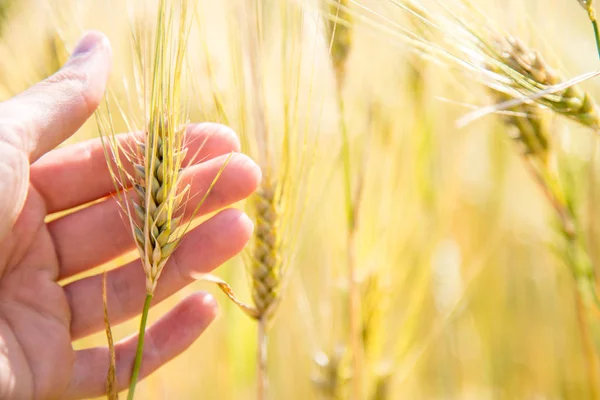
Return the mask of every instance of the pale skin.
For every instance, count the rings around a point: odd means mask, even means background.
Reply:
[[[99,396],[104,393],[109,359],[107,348],[101,347],[74,351],[72,341],[103,330],[102,277],[100,273],[65,285],[60,281],[91,269],[133,249],[134,243],[112,193],[114,189],[99,139],[52,150],[70,136],[88,119],[102,99],[111,66],[111,50],[107,39],[99,33],[87,33],[77,46],[72,57],[57,74],[0,105],[0,399],[75,399]],[[235,153],[200,213],[205,214],[225,207],[250,195],[260,182],[260,168],[247,157],[239,153],[239,140],[228,128],[215,124],[200,124],[187,127],[188,142],[198,161],[184,169],[183,178],[194,193],[204,193],[230,153]],[[193,282],[192,275],[209,272],[242,250],[252,233],[252,223],[245,214],[235,209],[225,209],[189,232],[165,268],[155,294],[155,304]],[[215,318],[217,305],[209,294],[199,292],[189,295],[147,330],[141,376],[146,376],[189,347]],[[107,276],[108,307],[113,325],[135,317],[141,312],[145,294],[145,276],[138,260],[110,271]],[[135,353],[136,335],[116,344],[117,372],[119,389],[126,389]],[[104,199],[98,203],[50,222],[44,222],[48,215],[96,200]],[[131,140],[131,136],[123,134],[122,141]]]

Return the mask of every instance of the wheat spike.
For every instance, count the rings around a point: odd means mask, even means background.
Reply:
[[[116,138],[111,112],[110,93],[106,101],[106,110],[96,112],[98,125],[112,177],[118,190],[120,203],[134,237],[146,277],[147,294],[152,295],[165,264],[185,232],[187,225],[178,230],[181,220],[181,210],[189,191],[189,186],[180,185],[180,176],[187,151],[185,143],[185,108],[181,103],[181,88],[186,48],[185,39],[189,25],[187,14],[187,2],[183,0],[160,0],[158,11],[157,31],[153,33],[146,31],[138,31],[139,27],[133,27],[133,40],[140,70],[136,73],[146,81],[142,85],[148,89],[144,96],[139,96],[140,108],[148,110],[141,137],[137,140],[137,145],[124,147]],[[141,47],[141,41],[154,34],[153,52]],[[129,125],[135,126],[135,119],[123,114]],[[174,22],[175,8],[179,14],[178,26]],[[129,172],[125,164],[133,164],[133,171]],[[133,195],[122,195],[132,187]],[[150,62],[149,74],[144,70]],[[120,104],[117,109],[122,113]]]
[[[547,119],[541,107],[535,104],[522,104],[510,110],[515,113],[501,116],[505,124],[515,127],[513,139],[520,144],[521,152],[526,156],[536,158],[546,164],[548,161],[550,149],[550,139],[548,135]],[[499,103],[509,100],[511,97],[501,92],[494,92],[494,96]]]
[[[581,89],[577,84],[596,75],[586,74],[568,81],[555,72],[538,52],[527,47],[518,39],[508,36],[490,24],[490,19],[484,15],[468,0],[457,0],[454,6],[440,0],[434,0],[430,6],[416,0],[402,0],[397,2],[398,6],[413,17],[424,23],[427,27],[442,34],[439,43],[423,38],[398,24],[393,24],[392,29],[399,39],[409,44],[419,54],[430,57],[443,64],[453,65],[470,74],[468,77],[478,79],[492,89],[503,91],[512,97],[511,103],[499,103],[494,106],[474,111],[459,121],[459,126],[463,126],[470,122],[494,112],[511,108],[518,102],[537,103],[596,131],[600,131],[600,114],[596,103],[588,92]],[[582,4],[587,11],[592,10],[591,2],[586,1]],[[379,18],[383,18],[389,21],[384,15],[373,13]]]
[[[146,143],[140,146],[140,150],[146,150],[143,164],[135,164],[136,183],[135,188],[138,197],[133,206],[136,214],[135,237],[139,252],[142,257],[147,281],[147,293],[153,293],[158,279],[168,259],[177,246],[179,238],[175,233],[180,221],[180,217],[174,214],[179,207],[184,192],[178,190],[178,176],[182,158],[185,151],[174,146],[173,137],[177,137],[183,134],[182,128],[175,128],[175,132],[169,132],[169,123],[164,119],[150,124]]]
[[[579,290],[583,290],[582,295],[592,302],[598,301],[595,285],[595,272],[591,262],[590,256],[581,236],[581,222],[577,216],[570,190],[561,184],[560,177],[555,165],[549,163],[551,151],[551,136],[540,106],[523,104],[514,109],[516,115],[508,115],[503,117],[506,124],[515,128],[516,132],[514,139],[520,144],[525,161],[531,173],[557,215],[559,222],[559,232],[563,239],[565,248],[561,253],[565,263],[569,268],[578,284]]]
[[[532,93],[538,92],[563,82],[562,78],[548,65],[539,52],[528,48],[519,39],[512,37],[496,40],[498,51],[496,61],[489,69],[494,72],[506,75],[514,82],[514,87],[521,90],[526,90]],[[575,86],[571,86],[564,90],[543,96],[539,102],[559,114],[566,116],[594,129],[600,128],[600,116],[597,105],[590,94]]]
[[[557,183],[558,178],[555,170],[549,163],[552,139],[546,116],[542,107],[535,103],[525,103],[514,107],[502,116],[505,124],[514,128],[513,139],[519,144],[521,152],[531,172],[560,218],[562,229],[567,236],[572,237],[576,235],[576,219],[572,212],[569,208],[564,194]],[[509,38],[505,40],[508,46],[502,56],[504,61],[510,68],[543,84],[554,85],[559,79],[543,61],[538,53],[528,51],[518,39]],[[512,99],[511,95],[504,91],[492,89],[492,93],[497,103],[502,103]],[[488,66],[489,70],[496,71],[494,66]]]
[[[251,257],[252,296],[255,307],[260,318],[264,316],[270,317],[273,313],[279,299],[282,282],[282,261],[280,249],[281,241],[279,226],[280,222],[280,213],[278,201],[276,194],[276,184],[266,179],[257,192],[254,205],[257,223],[256,224],[255,242]]]
[[[110,170],[119,196],[119,203],[125,215],[135,242],[145,274],[146,294],[140,324],[136,355],[132,369],[128,399],[133,400],[141,366],[146,325],[154,292],[163,269],[191,223],[181,224],[183,204],[188,200],[189,186],[185,186],[179,181],[187,149],[185,142],[185,120],[186,108],[182,103],[181,89],[186,62],[185,58],[188,34],[190,25],[187,0],[160,0],[158,4],[156,30],[147,30],[141,25],[131,27],[132,39],[136,57],[136,87],[139,91],[137,98],[141,109],[145,111],[143,127],[138,128],[135,119],[126,114],[117,99],[117,108],[127,124],[143,132],[136,145],[124,147],[115,135],[110,102],[114,93],[109,89],[106,101],[106,112],[97,111],[97,120]],[[190,215],[192,219],[223,171],[223,166],[204,195]],[[133,172],[128,168],[129,164],[133,165]],[[153,43],[149,47],[144,43]]]

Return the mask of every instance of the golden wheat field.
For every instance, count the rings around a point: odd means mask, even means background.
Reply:
[[[600,270],[600,114],[599,56],[592,24],[594,2],[578,0],[1,0],[0,97],[5,100],[58,70],[83,32],[96,29],[108,35],[113,48],[113,68],[107,102],[67,144],[99,136],[109,115],[113,131],[144,130],[148,119],[140,84],[153,69],[153,58],[138,55],[134,37],[150,52],[160,29],[159,13],[167,11],[174,31],[180,23],[186,32],[170,39],[185,48],[177,112],[185,122],[215,121],[231,126],[240,136],[243,150],[263,168],[263,182],[257,195],[240,205],[255,222],[255,236],[244,253],[214,271],[250,310],[243,311],[212,282],[200,280],[150,310],[149,320],[156,320],[187,294],[203,289],[214,294],[220,306],[219,317],[192,347],[138,384],[136,399],[532,399],[600,399],[600,305],[596,277]],[[138,332],[139,318],[111,327],[116,341]],[[75,342],[76,349],[107,344],[106,334],[100,333]],[[131,252],[92,273],[117,267],[138,254]]]

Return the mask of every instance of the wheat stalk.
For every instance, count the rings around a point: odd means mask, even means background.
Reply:
[[[342,153],[344,188],[347,222],[347,238],[346,249],[349,295],[348,315],[349,319],[349,338],[352,357],[352,381],[353,387],[352,394],[353,398],[361,398],[363,392],[362,375],[364,352],[361,336],[361,302],[360,289],[356,268],[356,238],[358,227],[358,219],[364,170],[359,172],[357,184],[353,182],[352,163],[349,133],[345,120],[343,93],[348,58],[352,47],[352,17],[349,11],[350,2],[346,0],[329,1],[328,32],[331,38],[330,51],[332,63],[335,74],[340,124],[340,129],[342,136]],[[345,21],[339,25],[338,21]]]
[[[539,106],[531,105],[522,105],[512,111],[524,116],[505,116],[504,120],[507,125],[514,127],[517,133],[514,138],[520,146],[521,151],[529,171],[542,190],[546,198],[556,214],[559,224],[559,235],[562,240],[559,253],[563,261],[570,270],[574,278],[578,295],[584,308],[588,310],[600,307],[596,288],[594,268],[582,234],[581,222],[575,213],[576,206],[569,188],[565,188],[561,183],[560,174],[550,163],[551,141],[547,125],[544,121],[543,111]],[[587,357],[590,382],[594,383],[593,391],[598,392],[596,374],[598,370],[596,356],[588,353]],[[586,348],[590,348],[587,341],[589,325],[593,323],[588,317],[580,315],[579,321]],[[578,306],[578,313],[583,313],[582,309]],[[600,348],[596,348],[596,352],[600,354]],[[598,344],[598,338],[592,342]]]
[[[267,166],[270,159],[269,134],[263,84],[261,40],[262,23],[259,0],[236,7],[234,14],[246,24],[232,23],[230,27],[232,37],[243,37],[246,41],[232,46],[232,56],[234,64],[234,79],[242,92],[239,96],[242,100],[237,105],[237,115],[240,125],[237,130],[241,134],[246,152],[251,153],[258,149],[257,157],[263,168],[263,180],[254,196],[249,211],[256,221],[252,249],[248,252],[245,260],[250,276],[252,303],[248,304],[239,298],[228,283],[220,278],[210,275],[200,275],[196,277],[216,284],[225,295],[247,315],[257,322],[258,327],[257,342],[257,399],[266,399],[268,382],[267,373],[267,324],[272,316],[279,297],[279,289],[282,285],[283,267],[280,244],[280,185],[274,182],[272,172]],[[214,75],[210,74],[209,78],[213,94],[214,105],[222,119],[230,121],[235,120],[228,115],[220,94],[214,81]],[[246,94],[243,89],[248,85],[252,88],[253,99],[251,107],[245,100]],[[251,138],[247,131],[254,131],[256,137]],[[250,143],[256,144],[256,148],[248,148]],[[249,119],[254,123],[253,130],[249,125]],[[203,39],[204,47],[206,53],[206,43]]]
[[[133,368],[128,398],[133,400],[140,367],[144,342],[144,336],[150,305],[156,285],[166,263],[182,237],[175,233],[181,218],[176,214],[187,191],[179,186],[179,176],[185,154],[183,146],[184,129],[181,122],[181,113],[178,99],[185,47],[184,41],[186,25],[186,3],[182,2],[180,26],[178,34],[179,42],[170,42],[169,21],[164,19],[171,17],[172,10],[165,0],[161,0],[159,7],[156,38],[155,39],[156,51],[152,77],[149,120],[144,142],[138,146],[138,163],[134,164],[134,187],[138,197],[133,203],[135,218],[130,219],[133,229],[135,239],[145,272],[147,293],[142,314],[136,359]],[[171,48],[168,46],[174,46],[176,50],[174,76],[170,76],[171,69],[168,65]],[[173,82],[173,88],[168,87]]]
[[[265,398],[268,384],[267,379],[267,325],[275,313],[276,308],[281,298],[281,292],[284,275],[281,242],[281,225],[280,198],[277,192],[278,185],[271,181],[271,177],[267,175],[257,192],[254,199],[253,209],[256,222],[256,230],[251,251],[249,257],[248,267],[251,279],[251,293],[258,325],[258,339],[257,368],[259,372],[258,380],[259,390],[259,398]]]
[[[304,5],[291,2],[280,2],[281,17],[270,22],[281,22],[281,27],[265,27],[265,10],[259,0],[248,2],[232,2],[230,12],[238,18],[231,18],[229,26],[230,32],[233,81],[237,91],[231,96],[224,96],[217,91],[218,86],[213,82],[214,76],[210,76],[214,105],[223,119],[231,122],[241,137],[243,150],[257,160],[263,172],[262,184],[247,204],[247,213],[255,220],[255,232],[244,258],[248,273],[252,301],[247,303],[241,300],[226,282],[214,276],[198,276],[214,283],[246,314],[257,322],[257,399],[265,399],[268,395],[268,333],[283,295],[295,251],[295,245],[303,212],[302,202],[310,176],[309,164],[305,153],[312,143],[308,138],[308,123],[302,133],[299,127],[299,106],[302,74],[296,64],[288,68],[291,58],[302,65],[302,57],[296,47],[302,20],[304,16]],[[283,84],[270,82],[271,77],[265,74],[266,59],[263,34],[265,29],[281,29]],[[280,127],[274,128],[266,101],[266,92],[274,87],[282,87],[283,122]],[[312,79],[311,74],[307,102],[310,114]],[[236,99],[233,107],[222,100],[227,98]],[[277,9],[267,9],[271,13]]]
[[[105,271],[102,277],[102,294],[104,313],[104,317],[105,333],[107,338],[109,353],[109,367],[107,372],[106,387],[107,400],[118,400],[118,394],[116,372],[116,358],[114,341],[109,318],[107,294],[106,284],[107,280],[107,272]]]
[[[596,13],[593,4],[593,0],[577,0],[580,4],[588,14],[588,16],[593,27],[596,43],[597,48],[599,57],[600,57],[600,33],[596,17]]]
[[[560,220],[562,234],[571,247],[575,247],[566,254],[576,253],[581,251],[586,252],[584,256],[570,256],[568,262],[577,281],[584,280],[589,287],[591,298],[598,299],[595,291],[594,274],[589,256],[583,245],[583,239],[579,236],[581,232],[581,224],[576,214],[572,196],[560,183],[560,176],[549,160],[552,153],[552,137],[542,108],[535,104],[522,104],[511,110],[515,113],[502,116],[506,123],[515,127],[517,134],[515,138],[521,145],[522,151],[538,182],[543,188],[546,195],[557,214]],[[511,69],[531,78],[543,85],[553,85],[559,80],[538,52],[529,50],[516,38],[507,38],[503,54],[503,60]],[[566,102],[574,103],[569,109],[579,115],[587,115],[592,121],[597,119],[597,107],[591,96],[572,85],[567,91],[571,95],[564,96]],[[496,98],[499,102],[504,102],[511,97],[506,92],[494,91]],[[557,104],[550,109],[556,113],[560,113],[556,108]],[[493,71],[495,66],[490,67]]]
[[[276,296],[275,287],[280,285],[281,271],[281,266],[277,235],[279,230],[276,224],[279,221],[271,173],[268,162],[270,158],[269,137],[270,132],[267,126],[267,114],[263,80],[263,51],[262,47],[263,17],[260,11],[260,1],[248,8],[248,35],[246,59],[249,66],[250,74],[249,80],[254,92],[254,102],[251,112],[254,124],[254,131],[259,139],[257,142],[264,172],[263,181],[257,192],[257,200],[253,209],[257,225],[253,249],[250,254],[252,259],[247,265],[251,275],[251,289],[254,307],[256,311],[257,329],[257,400],[262,400],[268,398],[268,341],[267,324],[270,317],[267,312],[271,311],[272,303]]]
[[[182,211],[186,203],[192,196],[189,185],[181,185],[180,178],[187,152],[185,140],[185,108],[180,101],[189,26],[187,0],[160,0],[157,11],[156,28],[154,32],[140,25],[132,27],[132,42],[138,69],[135,73],[137,93],[141,109],[147,112],[141,136],[135,146],[125,148],[118,140],[115,134],[111,108],[116,108],[131,128],[134,124],[134,117],[128,118],[119,102],[112,103],[113,92],[109,89],[104,109],[96,113],[98,126],[102,139],[108,164],[119,195],[119,201],[134,238],[145,274],[146,284],[146,295],[142,311],[136,356],[132,369],[128,398],[133,400],[141,366],[145,332],[150,307],[157,284],[167,262],[178,246],[190,223],[184,223]],[[226,162],[191,214],[192,219],[206,198],[224,169]],[[129,171],[127,165],[133,165],[133,171]]]

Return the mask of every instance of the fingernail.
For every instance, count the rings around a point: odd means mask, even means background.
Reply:
[[[95,50],[98,46],[104,39],[104,37],[101,33],[97,32],[90,32],[85,35],[78,43],[72,53],[71,58],[83,55],[91,52]]]

